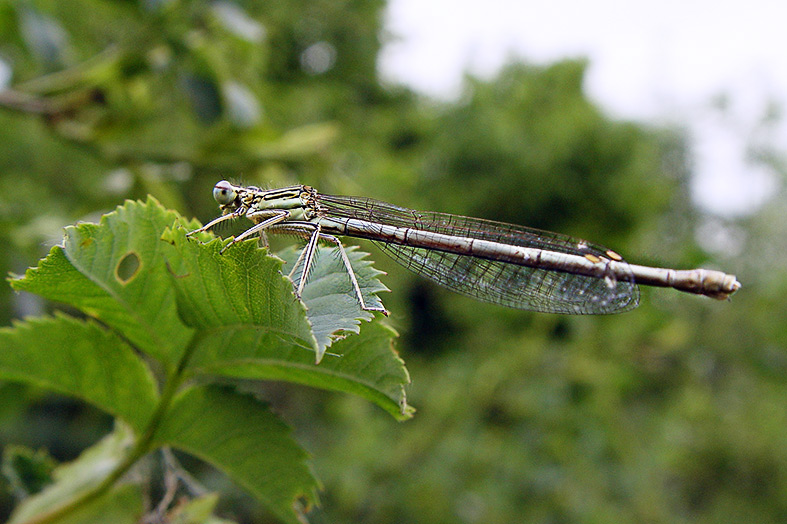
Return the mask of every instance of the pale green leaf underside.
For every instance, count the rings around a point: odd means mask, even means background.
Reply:
[[[70,502],[104,481],[107,476],[126,456],[134,441],[133,432],[119,423],[113,432],[96,444],[85,451],[74,461],[60,466],[53,471],[55,482],[39,493],[27,498],[18,505],[11,517],[9,524],[25,522],[34,516],[54,510]],[[71,523],[132,522],[126,515],[138,514],[141,509],[141,494],[138,486],[130,486],[118,485],[98,499],[86,504],[67,518],[57,521]]]
[[[283,521],[296,524],[295,501],[303,499],[308,505],[316,503],[316,495],[319,485],[308,465],[306,452],[293,440],[290,429],[268,410],[266,405],[247,395],[243,395],[229,389],[212,386],[191,387],[177,397],[155,436],[157,443],[174,447],[194,455],[218,467],[265,504]]]
[[[361,309],[347,271],[336,247],[320,246],[318,250],[303,293],[302,298],[307,307],[307,315],[318,343],[324,348],[330,346],[337,335],[360,332],[360,320],[369,321],[374,318],[373,313]],[[357,246],[347,246],[346,251],[350,260],[365,302],[370,307],[382,308],[383,304],[377,294],[388,290],[378,279],[382,272],[373,268],[370,261],[366,260],[368,253],[357,250]],[[289,274],[302,249],[292,247],[276,253],[285,260],[284,273]]]

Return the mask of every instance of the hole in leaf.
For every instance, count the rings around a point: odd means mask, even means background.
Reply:
[[[118,263],[115,270],[115,276],[120,283],[124,285],[131,281],[137,274],[141,266],[141,262],[139,256],[134,252],[129,252]]]

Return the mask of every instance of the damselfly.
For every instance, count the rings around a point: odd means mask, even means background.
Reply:
[[[254,222],[253,226],[236,237],[224,249],[249,237],[271,233],[295,234],[306,238],[307,242],[290,274],[291,279],[298,268],[302,268],[295,292],[300,297],[308,277],[319,241],[329,242],[337,246],[361,309],[386,312],[381,308],[367,307],[354,272],[337,235],[369,239],[403,266],[452,290],[479,300],[509,307],[543,312],[575,314],[601,314],[625,311],[637,306],[639,298],[638,284],[666,287],[724,300],[741,288],[735,276],[707,269],[679,270],[630,265],[617,253],[601,246],[563,235],[510,224],[435,212],[421,212],[362,197],[324,195],[305,185],[268,190],[221,181],[214,186],[213,195],[224,214],[188,235],[207,230],[223,221],[244,216]]]

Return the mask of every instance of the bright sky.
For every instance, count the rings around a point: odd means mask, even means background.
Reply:
[[[787,109],[787,3],[764,0],[735,1],[727,0],[662,0],[658,3],[633,0],[597,0],[590,2],[563,0],[540,1],[490,0],[389,0],[387,28],[397,38],[384,49],[381,67],[385,78],[442,99],[451,99],[458,94],[464,70],[489,78],[513,56],[530,62],[547,63],[567,57],[587,56],[591,59],[585,89],[611,116],[686,125],[692,134],[695,168],[693,198],[708,211],[727,216],[751,213],[776,190],[776,178],[767,169],[746,161],[746,143],[776,145],[782,152],[787,151],[787,122],[782,122],[779,129],[767,131],[759,125],[772,101]],[[712,110],[712,99],[724,93],[730,102],[726,114]]]

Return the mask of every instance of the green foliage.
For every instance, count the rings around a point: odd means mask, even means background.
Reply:
[[[183,219],[151,199],[145,203],[128,201],[96,224],[85,223],[67,228],[63,246],[55,246],[39,265],[11,283],[16,289],[28,291],[68,304],[96,320],[82,319],[63,314],[24,321],[0,331],[0,376],[80,398],[112,414],[129,425],[86,452],[74,464],[60,466],[53,474],[54,484],[24,500],[14,514],[12,522],[93,522],[106,504],[121,504],[128,511],[139,511],[139,499],[116,481],[147,453],[164,445],[183,450],[216,466],[260,500],[283,521],[296,522],[296,500],[307,508],[316,501],[317,482],[307,464],[307,453],[293,440],[289,429],[263,403],[218,383],[243,379],[284,380],[326,389],[353,393],[374,402],[401,420],[410,416],[403,389],[409,379],[402,362],[391,349],[392,330],[372,323],[361,329],[358,321],[374,319],[353,300],[352,290],[338,276],[334,256],[317,258],[314,281],[305,287],[306,306],[294,297],[292,282],[280,274],[283,263],[247,240],[220,254],[229,241],[186,239]],[[351,259],[365,296],[378,301],[376,293],[385,289],[363,254],[351,250]],[[318,364],[329,345],[333,352],[322,365]],[[326,311],[332,301],[334,314]]]
[[[123,334],[136,347],[171,367],[181,358],[183,350],[192,333],[178,321],[174,292],[164,283],[171,278],[167,269],[161,262],[166,245],[160,239],[163,230],[175,222],[176,214],[154,204],[146,206],[130,203],[118,208],[116,212],[103,217],[101,225],[85,223],[66,228],[63,246],[55,246],[37,268],[28,270],[26,278],[12,283],[15,289],[32,292],[55,301],[71,304]],[[117,269],[127,269],[128,256],[137,261],[137,272],[131,275],[120,275]]]
[[[338,325],[347,325],[348,332],[358,332],[361,318],[368,321],[373,318],[372,312],[360,310],[350,282],[346,277],[346,270],[336,247],[319,250],[318,255],[325,258],[315,269],[309,272],[308,287],[304,289],[302,298],[307,307],[307,312],[314,332],[319,344],[329,345],[332,333],[327,331]],[[382,308],[382,303],[376,293],[389,290],[376,279],[383,272],[373,269],[370,261],[365,259],[367,254],[356,250],[356,246],[350,246],[346,251],[352,265],[363,270],[356,272],[365,303],[371,308]],[[289,273],[298,257],[300,250],[291,247],[278,253],[285,261],[285,271]]]
[[[432,161],[440,168],[433,174],[435,181],[423,190],[437,194],[446,206],[472,216],[486,216],[507,222],[527,224],[549,230],[566,231],[570,226],[580,238],[605,238],[617,241],[659,211],[668,195],[670,186],[662,175],[664,149],[656,132],[628,122],[612,122],[583,94],[582,85],[587,63],[578,59],[544,67],[512,64],[505,68],[493,83],[470,78],[465,85],[466,104],[445,109],[435,142]],[[605,224],[616,224],[616,236],[600,228]]]

